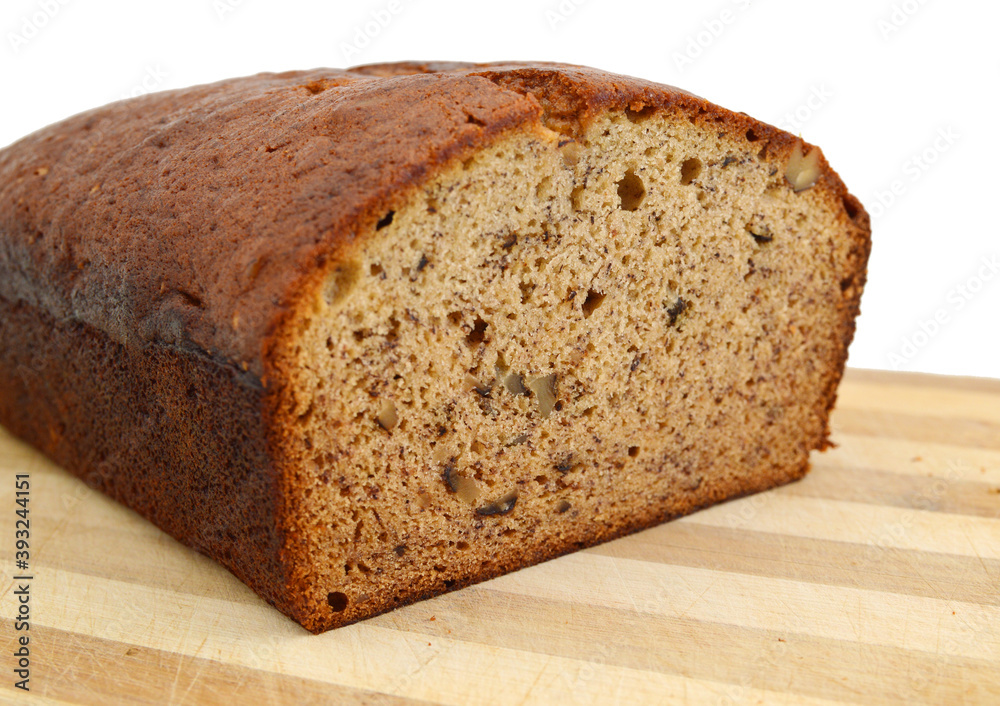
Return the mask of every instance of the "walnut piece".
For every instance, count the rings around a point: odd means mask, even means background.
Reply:
[[[812,187],[818,179],[820,170],[819,163],[820,151],[813,146],[807,154],[803,154],[803,143],[799,140],[795,144],[786,166],[785,177],[792,186],[794,191],[799,192]]]

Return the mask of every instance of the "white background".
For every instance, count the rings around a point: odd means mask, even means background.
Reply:
[[[1000,227],[996,215],[1000,146],[997,136],[1000,3],[968,0],[844,0],[820,3],[790,0],[626,2],[619,0],[555,0],[476,3],[465,0],[361,0],[353,3],[255,0],[4,0],[0,15],[0,145],[5,145],[46,124],[135,92],[180,87],[248,73],[408,59],[485,60],[550,60],[584,64],[680,86],[724,106],[782,126],[817,144],[873,215],[874,243],[858,332],[848,361],[852,366],[1000,377],[1000,270]]]

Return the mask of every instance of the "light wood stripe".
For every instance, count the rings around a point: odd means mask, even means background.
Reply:
[[[72,701],[68,701],[42,696],[32,691],[28,696],[32,705],[38,704],[42,706],[68,706],[83,703],[99,703],[96,699],[90,702],[84,701],[77,697]],[[0,685],[0,703],[9,703],[14,704],[23,703],[24,694],[8,685]],[[106,697],[103,703],[107,703]]]
[[[837,404],[838,409],[854,409],[957,419],[981,421],[996,424],[1000,423],[1000,395],[962,390],[932,389],[873,383],[857,384],[846,382],[838,389]]]
[[[780,489],[775,492],[748,497],[707,509],[676,521],[720,527],[740,528],[775,534],[847,542],[858,545],[858,552],[868,552],[882,548],[891,548],[994,559],[1000,558],[1000,520],[962,515],[953,515],[917,510],[798,496]]]
[[[34,685],[38,703],[105,703],[127,693],[132,703],[412,703],[796,703],[999,703],[1000,692],[1000,382],[848,371],[833,422],[838,449],[812,456],[812,472],[798,483],[707,509],[688,518],[317,637],[307,634],[267,605],[215,563],[179,545],[137,515],[96,494],[0,429],[0,470],[32,473]],[[14,631],[0,619],[0,666],[8,670]],[[15,606],[9,578],[0,584],[0,614],[10,617]],[[13,557],[11,543],[0,541],[0,555],[8,578]],[[12,482],[0,486],[0,506],[13,507]],[[18,702],[9,682],[0,681],[0,701]],[[0,530],[12,533],[12,516]]]
[[[850,408],[836,409],[831,426],[837,436],[842,433],[888,438],[903,439],[918,443],[956,444],[968,447],[995,450],[1000,450],[1000,424],[968,419],[954,419],[942,416],[930,416]]]
[[[911,441],[842,433],[837,433],[834,438],[839,448],[822,453],[813,453],[810,460],[813,468],[842,469],[871,468],[881,472],[986,483],[995,488],[1000,488],[1000,451],[965,447],[949,444]]]
[[[384,705],[429,703],[367,690],[358,690],[321,681],[291,677],[271,672],[114,641],[104,640],[87,634],[67,632],[43,626],[32,629],[36,649],[33,681],[46,684],[51,697],[37,703],[107,703],[107,694],[128,695],[128,703],[154,706],[165,703],[215,704],[252,703],[261,706],[291,704],[359,703]],[[0,621],[5,633],[10,621]],[[17,695],[7,684],[9,696]]]

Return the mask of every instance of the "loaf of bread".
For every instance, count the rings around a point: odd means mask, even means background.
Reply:
[[[817,149],[780,130],[675,88],[582,67],[551,64],[401,64],[253,76],[117,102],[38,131],[0,152],[0,422],[92,486],[133,508],[180,541],[218,560],[270,603],[315,633],[654,525],[713,503],[792,481],[806,473],[810,451],[828,446],[828,421],[858,313],[870,242],[868,216]]]

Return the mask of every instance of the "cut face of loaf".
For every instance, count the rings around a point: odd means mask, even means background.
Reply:
[[[868,217],[815,149],[779,131],[668,88],[576,69],[479,68],[475,79],[529,98],[535,113],[489,132],[492,121],[468,111],[469,146],[366,204],[343,235],[302,270],[261,340],[260,427],[267,444],[258,473],[274,479],[257,521],[274,539],[240,558],[247,522],[239,524],[232,548],[206,540],[198,543],[298,622],[317,632],[627,533],[719,501],[794,480],[806,471],[809,451],[827,446],[827,423],[858,310],[868,251]],[[397,65],[358,69],[367,81],[392,82],[435,67]],[[265,557],[267,575],[244,565]],[[183,541],[185,532],[158,520]],[[456,75],[473,67],[443,67]]]
[[[846,323],[855,309],[859,273],[853,223],[841,200],[810,189],[819,177],[818,150],[767,157],[752,133],[731,136],[683,118],[616,111],[599,118],[575,139],[544,129],[512,135],[447,171],[380,219],[315,292],[312,310],[302,314],[300,334],[287,354],[297,394],[287,422],[297,457],[295,519],[308,545],[312,609],[326,621],[364,616],[372,610],[491,576],[728,498],[794,480],[805,471],[809,450],[826,446],[827,416],[846,349]]]

